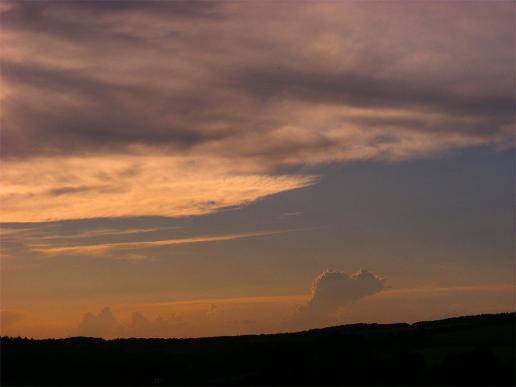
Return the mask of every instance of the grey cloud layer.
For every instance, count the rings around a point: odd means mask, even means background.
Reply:
[[[509,2],[443,3],[265,3],[259,4],[224,2],[50,2],[6,2],[1,13],[4,52],[1,64],[2,85],[9,91],[2,98],[2,157],[14,158],[44,155],[144,152],[219,156],[263,162],[271,166],[376,157],[402,158],[451,148],[485,144],[505,145],[511,142],[514,113],[514,4]]]

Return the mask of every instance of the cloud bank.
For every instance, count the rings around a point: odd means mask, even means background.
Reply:
[[[403,160],[471,146],[507,147],[513,145],[514,97],[514,4],[510,2],[390,2],[245,3],[231,2],[91,2],[2,2],[1,62],[2,146],[2,216],[11,221],[35,221],[106,216],[153,214],[177,216],[210,212],[228,205],[241,205],[266,195],[314,183],[309,176],[277,176],[284,167],[368,159]],[[198,195],[184,197],[184,190]],[[157,155],[161,166],[154,167]]]

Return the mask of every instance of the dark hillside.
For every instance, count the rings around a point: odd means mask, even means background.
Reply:
[[[515,313],[473,316],[411,324],[356,324],[285,334],[189,339],[123,339],[109,340],[81,337],[62,339],[36,340],[5,337],[1,339],[2,368],[1,377],[2,385],[490,385],[515,385]]]

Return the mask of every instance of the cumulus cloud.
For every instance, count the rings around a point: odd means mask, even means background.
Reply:
[[[293,317],[291,323],[296,326],[307,327],[312,327],[325,324],[334,319],[336,312],[341,308],[346,306],[367,296],[373,295],[385,289],[385,280],[363,269],[356,273],[351,275],[339,271],[327,270],[321,273],[313,282],[311,296],[306,305],[301,306]]]
[[[187,323],[183,321],[181,317],[175,315],[171,315],[167,317],[163,317],[159,316],[154,319],[150,319],[138,312],[133,312],[129,323],[121,327],[120,334],[121,336],[130,337],[142,337],[146,338],[153,337],[174,337],[181,333],[183,328],[187,327]]]
[[[97,314],[89,312],[84,315],[82,320],[79,326],[79,333],[84,336],[99,337],[112,337],[115,333],[119,326],[119,323],[112,313],[111,308],[106,307]]]
[[[332,311],[341,306],[343,306],[361,298],[378,292],[384,288],[385,284],[385,280],[371,273],[366,270],[362,269],[358,273],[351,275],[338,271],[327,270],[320,274],[314,281],[312,291],[312,296],[307,307],[322,311]]]
[[[514,102],[513,3],[507,2],[465,4],[461,2],[403,2],[383,3],[323,2],[246,4],[235,2],[81,2],[2,2],[1,66],[2,150],[3,169],[9,176],[2,214],[12,221],[39,221],[47,219],[129,215],[192,215],[213,211],[228,205],[240,205],[267,195],[315,182],[302,176],[277,176],[280,167],[376,158],[403,160],[476,145],[511,146],[513,139]],[[184,188],[189,192],[200,192],[202,197],[184,198],[176,182],[191,182],[193,176],[196,184]],[[142,165],[124,174],[108,166]],[[58,181],[65,171],[81,172],[82,180],[74,176]],[[26,207],[44,201],[46,209]],[[160,169],[149,155],[160,155]],[[27,175],[31,169],[36,177],[29,185]],[[24,208],[23,214],[13,214],[16,208]],[[185,164],[192,175],[181,173]],[[92,195],[103,200],[88,200]],[[167,201],[164,192],[175,201]]]
[[[129,321],[122,322],[115,317],[110,307],[106,307],[97,314],[89,312],[84,315],[77,332],[81,335],[93,337],[105,337],[109,338],[116,337],[174,337],[182,334],[182,330],[188,325],[179,317],[173,314],[166,317],[159,316],[154,319],[149,319],[139,312],[133,312],[130,317]]]

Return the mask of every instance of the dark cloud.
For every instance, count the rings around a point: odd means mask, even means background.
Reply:
[[[56,197],[66,195],[76,195],[94,193],[119,193],[126,192],[130,189],[121,185],[79,185],[77,186],[59,186],[48,190],[46,194],[50,196]]]
[[[177,1],[169,1],[165,2],[158,0],[142,1],[123,0],[119,1],[97,2],[82,2],[72,6],[81,8],[91,12],[100,14],[126,12],[145,12],[157,14],[165,14],[170,17],[174,17],[187,19],[219,18],[224,17],[223,4],[212,1],[181,0]]]
[[[170,155],[212,155],[256,162],[273,168],[283,164],[298,164],[375,157],[408,157],[449,148],[483,144],[507,144],[511,142],[514,105],[513,5],[504,3],[364,3],[294,3],[243,4],[228,2],[153,1],[79,2],[5,2],[1,16],[7,50],[0,65],[2,84],[8,91],[2,102],[2,158],[26,158],[31,156],[112,153],[164,153]],[[296,135],[282,135],[284,127],[297,127]]]
[[[215,2],[199,1],[134,1],[130,0],[70,2],[49,0],[45,1],[29,0],[24,2],[12,1],[5,1],[5,9],[1,14],[3,28],[38,32],[48,34],[58,38],[79,41],[86,41],[103,38],[115,41],[136,44],[145,42],[130,34],[116,32],[109,28],[105,28],[97,23],[92,27],[89,19],[99,19],[107,17],[142,14],[157,15],[164,15],[172,20],[179,19],[192,21],[210,18],[220,18],[224,17],[223,7]],[[67,15],[81,16],[75,20],[61,17]]]
[[[20,99],[12,98],[5,102],[4,126],[2,140],[3,155],[65,154],[117,150],[124,150],[129,144],[165,145],[172,149],[181,149],[213,139],[219,139],[225,136],[224,130],[210,132],[164,116],[176,113],[185,121],[191,119],[197,110],[210,102],[194,96],[166,94],[144,87],[115,84],[111,82],[97,80],[76,71],[58,71],[54,69],[31,65],[10,63],[4,61],[1,67],[4,81],[8,83],[24,84],[27,88],[42,91],[50,97],[71,99],[77,98],[93,108],[87,109],[79,104],[66,105],[24,96]],[[206,120],[216,120],[211,116],[206,116]],[[162,105],[155,104],[162,99]]]
[[[335,73],[304,71],[300,71],[294,68],[249,70],[236,80],[236,86],[242,87],[249,94],[266,99],[274,98],[292,100],[298,99],[315,103],[341,104],[348,106],[376,108],[404,108],[409,109],[441,112],[453,115],[458,114],[466,114],[474,116],[481,116],[504,117],[506,123],[510,121],[514,114],[514,95],[511,89],[502,90],[495,95],[487,95],[467,93],[460,93],[449,88],[447,84],[437,83],[429,83],[425,78],[419,79],[395,80],[377,77],[376,74],[363,74],[348,72]]]

